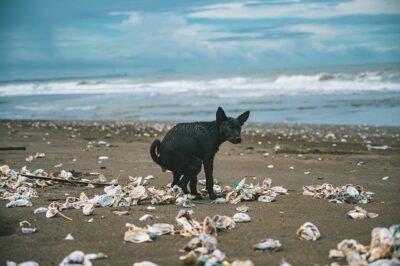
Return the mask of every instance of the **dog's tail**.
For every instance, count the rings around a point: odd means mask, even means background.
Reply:
[[[157,154],[159,151],[161,143],[159,139],[156,139],[151,145],[150,150],[150,154],[154,162],[161,166],[161,160],[159,156],[157,156]]]

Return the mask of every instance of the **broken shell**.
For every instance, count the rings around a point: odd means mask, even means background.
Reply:
[[[288,194],[287,188],[286,190],[284,187],[280,186],[275,186],[271,188],[271,190],[278,194],[283,195]]]
[[[208,217],[205,217],[203,224],[203,232],[208,234],[213,235],[217,233],[217,229],[215,224],[211,218],[207,216]]]
[[[44,207],[40,207],[34,210],[34,214],[38,214],[47,212],[48,208]]]
[[[216,237],[210,235],[205,233],[201,233],[199,236],[200,240],[202,240],[202,244],[208,251],[208,253],[212,252],[217,248],[217,244],[218,242]]]
[[[156,209],[154,206],[149,206],[145,208],[149,211],[152,211]]]
[[[14,207],[23,207],[27,206],[28,207],[32,206],[32,203],[27,199],[16,199],[18,200],[11,201],[8,203],[6,205],[7,208]]]
[[[129,211],[113,211],[113,214],[118,215],[116,216],[129,215]]]
[[[153,215],[147,214],[144,215],[138,219],[141,221],[148,221],[152,219],[153,219]]]
[[[53,206],[49,206],[49,207],[46,213],[46,217],[49,218],[54,217],[59,212],[57,208]]]
[[[78,250],[71,253],[66,257],[63,260],[60,264],[60,266],[70,266],[75,265],[90,266],[93,264],[89,261],[91,260],[86,259],[84,254],[82,251],[78,251]]]
[[[250,216],[248,214],[244,213],[237,213],[232,217],[235,222],[250,222],[251,220]]]
[[[140,185],[136,187],[128,194],[132,197],[132,199],[136,200],[145,199],[147,196],[145,187]]]
[[[158,265],[152,262],[148,261],[141,261],[143,262],[138,262],[133,264],[133,266],[158,266]]]
[[[219,230],[223,230],[228,229],[230,230],[234,228],[235,226],[235,221],[231,218],[227,216],[225,216],[215,215],[213,218],[213,222],[214,222],[217,229]]]
[[[363,219],[367,218],[367,211],[360,207],[357,206],[356,205],[354,210],[350,210],[347,214],[350,218],[355,219]]]
[[[240,205],[242,206],[239,206],[235,209],[239,212],[240,212],[244,213],[248,211],[249,209],[249,207],[245,205]]]
[[[191,239],[180,251],[188,251],[193,250],[201,246],[202,245],[202,241],[199,237],[195,237]]]
[[[319,239],[321,235],[317,227],[313,224],[309,222],[307,222],[301,226],[297,231],[296,233],[300,240],[310,240],[314,241]]]
[[[124,241],[135,243],[149,242],[152,241],[149,234],[147,232],[140,230],[133,229],[129,229],[129,230],[125,232],[124,237]]]
[[[233,261],[230,265],[231,266],[254,266],[253,262],[250,260],[243,261],[241,260],[237,260]]]
[[[187,254],[179,257],[179,261],[180,260],[185,264],[194,264],[196,262],[197,258],[197,256],[195,252],[193,251],[191,251]]]
[[[274,197],[269,196],[265,195],[260,196],[258,197],[258,201],[263,202],[271,202],[275,201],[276,198]]]
[[[166,234],[174,234],[174,227],[172,224],[160,223],[156,223],[151,226],[147,225],[148,229],[148,233],[152,236],[154,235],[158,236]]]
[[[28,228],[22,227],[24,228],[21,228],[22,233],[25,234],[31,234],[37,232],[37,228]]]
[[[112,205],[114,201],[114,200],[113,196],[109,195],[102,195],[100,201],[101,202],[99,202],[102,207],[108,207]]]
[[[73,238],[72,234],[69,233],[64,239],[65,240],[74,240],[74,236]]]
[[[262,241],[255,245],[254,244],[254,249],[257,250],[266,251],[270,251],[275,252],[280,250],[282,246],[279,240],[269,239],[260,240]]]
[[[85,204],[82,210],[84,215],[89,216],[87,215],[92,215],[95,209],[94,204],[93,204],[87,203],[89,204]]]

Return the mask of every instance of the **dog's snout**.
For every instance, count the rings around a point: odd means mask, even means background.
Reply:
[[[235,142],[237,143],[241,143],[241,138],[240,137],[236,137]]]

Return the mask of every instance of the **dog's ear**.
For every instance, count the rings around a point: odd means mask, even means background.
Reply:
[[[249,117],[250,111],[247,111],[237,117],[238,121],[239,121],[240,125],[242,125],[246,122]]]
[[[219,107],[216,113],[216,120],[218,125],[220,125],[223,121],[227,120],[227,117],[224,111],[221,107]]]

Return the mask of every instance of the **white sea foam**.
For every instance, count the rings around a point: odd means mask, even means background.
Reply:
[[[332,74],[322,73],[314,75],[281,75],[275,78],[236,77],[215,79],[193,80],[188,79],[161,81],[146,81],[130,79],[108,80],[97,82],[77,82],[79,81],[28,83],[6,84],[0,86],[0,96],[41,95],[82,94],[116,94],[120,93],[143,94],[175,94],[192,93],[195,95],[207,95],[219,97],[256,97],[274,95],[301,95],[308,94],[312,95],[329,94],[334,94],[381,91],[400,91],[400,84],[399,79],[389,79],[381,72],[365,72],[356,74]],[[235,95],[231,95],[233,91]]]

